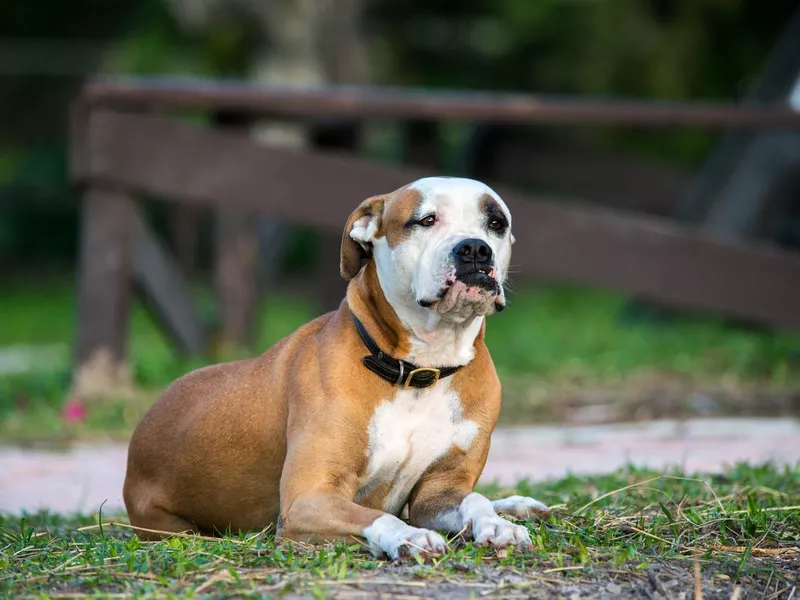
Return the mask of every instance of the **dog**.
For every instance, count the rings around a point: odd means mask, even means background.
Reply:
[[[484,467],[501,403],[501,385],[484,341],[485,317],[506,307],[505,284],[513,241],[510,210],[490,187],[471,179],[430,177],[362,202],[347,219],[341,243],[340,266],[342,277],[349,281],[346,296],[337,311],[321,316],[275,344],[259,357],[200,368],[171,383],[143,418],[131,438],[123,495],[131,524],[143,539],[157,539],[165,533],[190,531],[209,534],[260,529],[274,523],[279,537],[314,541],[362,537],[376,556],[436,555],[448,550],[441,532],[465,535],[479,544],[527,551],[533,548],[527,529],[500,516],[547,518],[550,509],[532,497],[514,496],[493,502],[473,490]]]

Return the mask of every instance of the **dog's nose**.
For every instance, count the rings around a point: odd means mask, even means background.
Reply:
[[[489,245],[483,240],[475,238],[469,238],[461,241],[454,247],[452,252],[460,261],[468,263],[488,263],[492,258],[492,251]]]

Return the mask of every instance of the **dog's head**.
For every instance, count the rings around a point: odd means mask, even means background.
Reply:
[[[427,311],[451,322],[462,322],[472,317],[487,315],[505,307],[504,283],[508,268],[513,240],[510,212],[498,195],[485,184],[470,179],[434,177],[419,180],[392,193],[367,199],[349,217],[344,231],[341,253],[341,274],[348,281],[360,272],[362,259],[367,258],[375,261],[381,287],[394,307]]]

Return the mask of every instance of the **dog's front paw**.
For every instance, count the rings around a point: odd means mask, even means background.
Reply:
[[[504,499],[492,501],[492,506],[495,511],[518,519],[530,519],[535,518],[546,519],[550,517],[551,509],[541,502],[531,497],[516,495]]]
[[[481,545],[488,545],[496,549],[502,549],[511,546],[523,551],[530,552],[533,548],[532,542],[527,529],[523,526],[515,524],[496,516],[489,516],[477,520],[472,523],[472,532],[474,541]]]
[[[394,552],[388,552],[393,559],[402,558],[418,555],[422,555],[422,557],[437,556],[445,553],[448,548],[447,543],[441,535],[435,532],[430,530],[414,528],[409,526],[409,532],[401,538]]]
[[[419,555],[425,558],[443,554],[448,550],[447,543],[441,535],[431,530],[414,527],[409,525],[392,515],[385,515],[375,520],[364,532],[366,538],[372,551],[376,556],[387,555],[391,558],[395,559]]]

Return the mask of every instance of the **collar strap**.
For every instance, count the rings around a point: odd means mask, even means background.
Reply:
[[[406,361],[395,359],[384,354],[366,330],[362,322],[354,315],[355,324],[361,339],[371,354],[363,357],[362,362],[367,368],[395,386],[400,386],[406,389],[411,387],[422,388],[433,386],[440,378],[448,377],[460,370],[462,366],[436,368],[430,367],[419,367]]]

